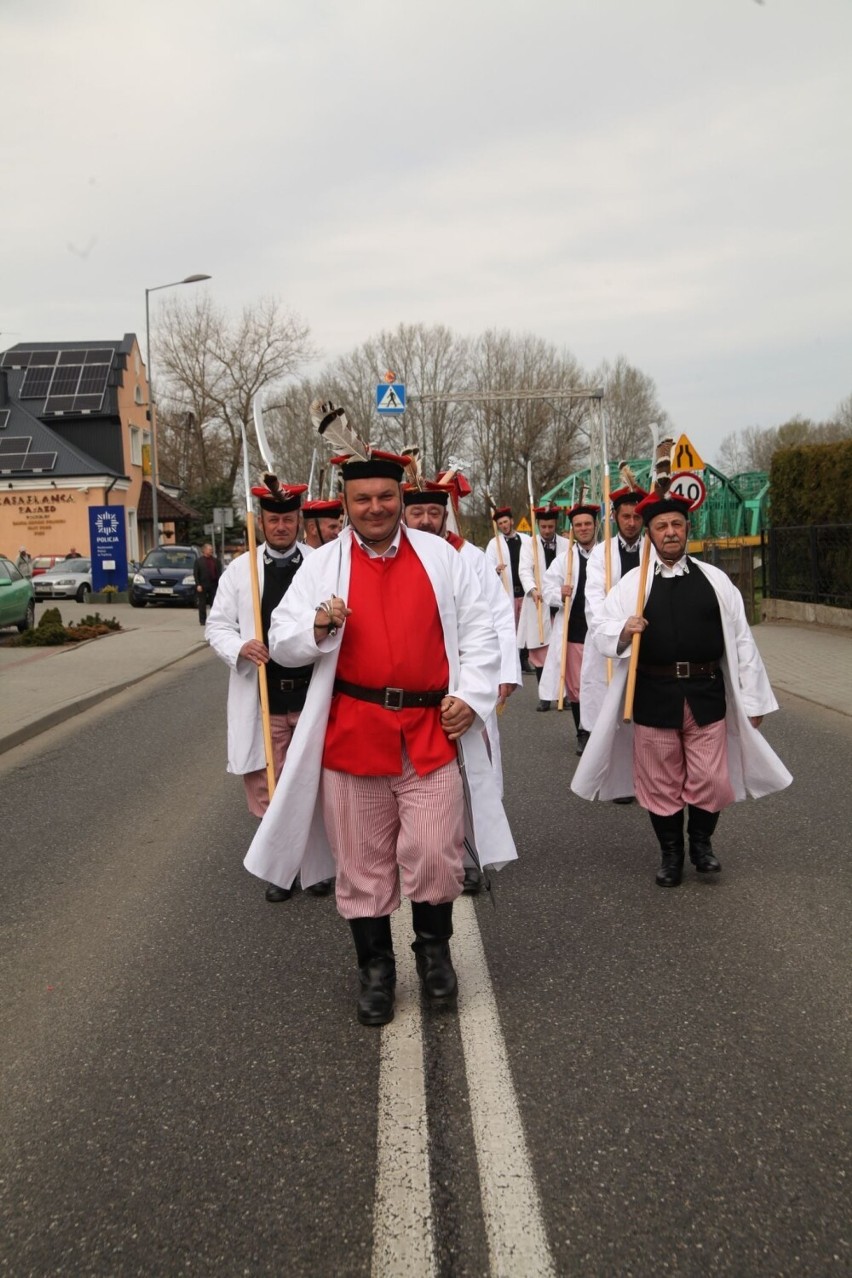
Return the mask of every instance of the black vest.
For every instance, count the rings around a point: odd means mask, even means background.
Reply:
[[[519,576],[519,562],[521,547],[521,539],[519,534],[515,533],[506,538],[511,568],[514,597],[519,598],[524,596],[525,592]]]
[[[641,540],[636,542],[635,546],[631,550],[627,550],[619,539],[617,542],[621,568],[621,577],[623,578],[629,571],[640,566],[640,554]]]
[[[638,725],[667,728],[682,728],[684,700],[688,703],[697,724],[705,726],[723,719],[726,707],[724,681],[720,670],[713,675],[680,679],[673,676],[655,676],[643,672],[642,665],[667,666],[686,661],[705,663],[718,660],[724,655],[724,640],[718,600],[711,584],[694,560],[689,559],[689,572],[681,576],[667,577],[656,574],[643,612],[648,624],[641,637],[633,717]]]
[[[572,643],[583,644],[587,634],[588,626],[585,613],[585,588],[588,557],[578,548],[578,569],[577,578],[573,585],[572,600],[568,624],[568,642]]]
[[[302,552],[297,550],[293,555],[284,560],[275,558],[264,551],[264,585],[261,603],[261,613],[263,629],[263,642],[268,646],[269,627],[273,611],[282,600],[303,560]],[[308,686],[296,689],[282,689],[281,681],[309,679],[314,666],[309,665],[298,668],[286,668],[270,659],[265,668],[269,695],[270,713],[279,715],[303,710]]]

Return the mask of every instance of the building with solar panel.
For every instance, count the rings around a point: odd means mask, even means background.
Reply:
[[[0,551],[15,557],[22,546],[32,555],[65,555],[72,549],[89,554],[89,507],[123,507],[127,555],[138,561],[154,543],[150,475],[150,431],[146,369],[135,333],[111,342],[20,343],[0,354]],[[164,530],[160,540],[174,540],[174,532],[195,513],[158,487],[158,516]]]

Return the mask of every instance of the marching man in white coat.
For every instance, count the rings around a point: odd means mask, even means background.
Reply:
[[[312,672],[312,662],[300,662],[297,668],[284,668],[271,659],[266,640],[272,612],[284,596],[311,548],[297,543],[302,495],[307,489],[305,485],[282,485],[274,492],[263,485],[252,489],[252,495],[259,499],[262,542],[256,549],[263,635],[255,636],[250,557],[247,553],[234,560],[221,578],[204,633],[213,650],[229,666],[227,771],[243,776],[249,811],[261,818],[270,805],[258,683],[258,667],[263,669],[269,696],[274,777],[279,778],[294,730],[305,701]],[[293,893],[289,889],[270,882],[265,895],[269,902],[287,901]],[[314,885],[314,895],[328,894],[330,881]]]
[[[655,880],[662,888],[680,885],[685,854],[684,811],[688,810],[689,857],[699,875],[718,873],[722,869],[710,843],[721,810],[735,800],[766,795],[786,787],[793,778],[758,731],[764,715],[778,708],[747,621],[740,593],[721,570],[686,555],[689,503],[656,491],[638,505],[652,546],[643,607],[637,608],[641,568],[628,572],[613,588],[603,604],[594,639],[603,655],[614,659],[615,672],[587,748],[572,781],[572,790],[582,797],[608,799],[633,793],[648,812],[661,849],[661,866]],[[623,722],[624,695],[633,635],[641,636],[631,725]]]
[[[518,628],[525,592],[519,573],[520,555],[524,544],[530,540],[529,535],[515,530],[511,506],[494,508],[493,518],[497,531],[495,536],[490,539],[485,548],[486,561],[496,572],[504,590],[510,598],[513,608],[515,630]],[[527,649],[518,644],[522,673],[533,673],[533,667],[529,664]]]
[[[514,612],[508,595],[489,565],[483,551],[447,528],[451,491],[440,482],[421,481],[422,486],[406,486],[403,492],[404,518],[407,527],[441,536],[468,561],[475,573],[484,597],[489,606],[501,653],[497,705],[486,721],[486,739],[501,796],[503,792],[502,762],[497,707],[503,706],[522,680],[519,653],[516,643]],[[464,893],[475,894],[480,890],[482,880],[479,868],[465,860]]]
[[[580,678],[580,704],[581,726],[589,734],[594,727],[608,686],[607,675],[608,662],[593,641],[594,632],[607,594],[605,557],[606,543],[602,541],[595,545],[588,559],[585,588],[585,613],[588,630],[583,648]],[[610,542],[610,589],[631,569],[638,567],[642,540],[643,520],[636,507],[648,495],[636,482],[629,470],[625,467],[623,473],[631,481],[612,493],[610,500],[616,535]]]
[[[356,1015],[363,1025],[383,1025],[393,1018],[395,969],[390,917],[400,904],[400,887],[411,903],[416,963],[424,997],[435,1006],[455,1006],[458,985],[450,954],[453,902],[462,891],[465,836],[473,839],[481,859],[498,867],[517,857],[482,735],[483,727],[496,702],[501,653],[487,606],[468,563],[443,539],[403,527],[401,481],[405,459],[371,450],[347,427],[334,425],[341,411],[324,404],[320,433],[351,451],[340,460],[349,525],[334,544],[313,552],[271,620],[269,644],[273,659],[294,665],[314,662],[314,675],[279,786],[244,862],[251,872],[287,887],[299,871],[305,884],[337,871],[337,906],[353,933],[361,988]]]
[[[538,531],[521,546],[519,573],[525,593],[518,628],[518,646],[528,648],[530,665],[534,668],[537,684],[541,682],[552,634],[552,618],[557,611],[545,603],[542,591],[545,574],[559,555],[567,553],[568,541],[556,532],[560,509],[555,506],[541,506],[533,509]],[[549,709],[549,703],[542,698],[539,703],[539,710]]]

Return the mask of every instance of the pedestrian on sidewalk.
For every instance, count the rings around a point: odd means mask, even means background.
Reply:
[[[690,859],[699,875],[716,874],[722,869],[710,843],[722,809],[745,796],[760,797],[787,787],[793,778],[758,731],[764,715],[778,708],[746,617],[740,593],[722,570],[687,555],[689,502],[655,490],[637,506],[652,544],[642,616],[636,612],[641,569],[632,569],[612,588],[603,605],[594,638],[604,656],[613,658],[615,671],[596,724],[570,788],[581,797],[610,799],[634,793],[648,813],[660,846],[661,864],[655,880],[661,888],[680,885],[685,855],[684,816],[686,811]],[[631,725],[621,722],[633,635],[641,636]]]
[[[251,489],[260,504],[260,543],[257,548],[257,565],[261,602],[262,636],[256,638],[250,556],[246,553],[233,560],[221,577],[206,629],[206,636],[212,648],[231,669],[228,697],[228,772],[242,774],[250,813],[262,818],[270,804],[258,684],[258,666],[263,668],[268,690],[275,781],[280,777],[295,728],[304,706],[313,667],[312,662],[300,662],[295,666],[285,666],[269,658],[268,633],[273,611],[287,593],[311,550],[297,541],[300,528],[300,504],[307,485],[280,485],[276,492],[262,486]],[[293,890],[270,883],[266,890],[266,900],[273,904],[291,899]],[[331,878],[314,885],[314,895],[329,894]]]
[[[19,550],[19,554],[16,565],[19,572],[25,577],[32,577],[32,559],[23,545]]]
[[[221,569],[218,560],[215,556],[212,544],[206,542],[202,548],[202,554],[196,560],[193,568],[196,585],[196,599],[198,610],[199,624],[205,625],[207,617],[207,609],[213,605],[221,575]]]
[[[496,702],[500,668],[500,648],[481,592],[469,565],[444,539],[403,527],[401,489],[404,458],[370,449],[359,441],[361,454],[332,459],[341,468],[348,523],[336,541],[314,552],[273,616],[269,644],[278,661],[316,663],[304,711],[279,787],[245,860],[248,870],[262,877],[289,884],[299,870],[317,875],[324,865],[337,864],[337,907],[352,929],[361,989],[356,1012],[360,1024],[379,1026],[393,1019],[396,973],[390,920],[404,893],[411,902],[416,962],[424,997],[433,1007],[454,1008],[458,987],[450,953],[453,904],[462,891],[466,808],[459,745],[463,743],[471,833],[487,830],[487,847],[477,842],[480,859],[503,864],[516,856],[482,735],[484,722]]]

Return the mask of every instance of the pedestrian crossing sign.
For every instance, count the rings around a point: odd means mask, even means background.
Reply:
[[[405,411],[406,403],[406,389],[403,383],[394,382],[390,384],[377,384],[376,389],[376,410],[381,414],[400,414]]]
[[[682,434],[675,445],[672,454],[672,472],[704,470],[705,463],[694,446],[685,434]]]

